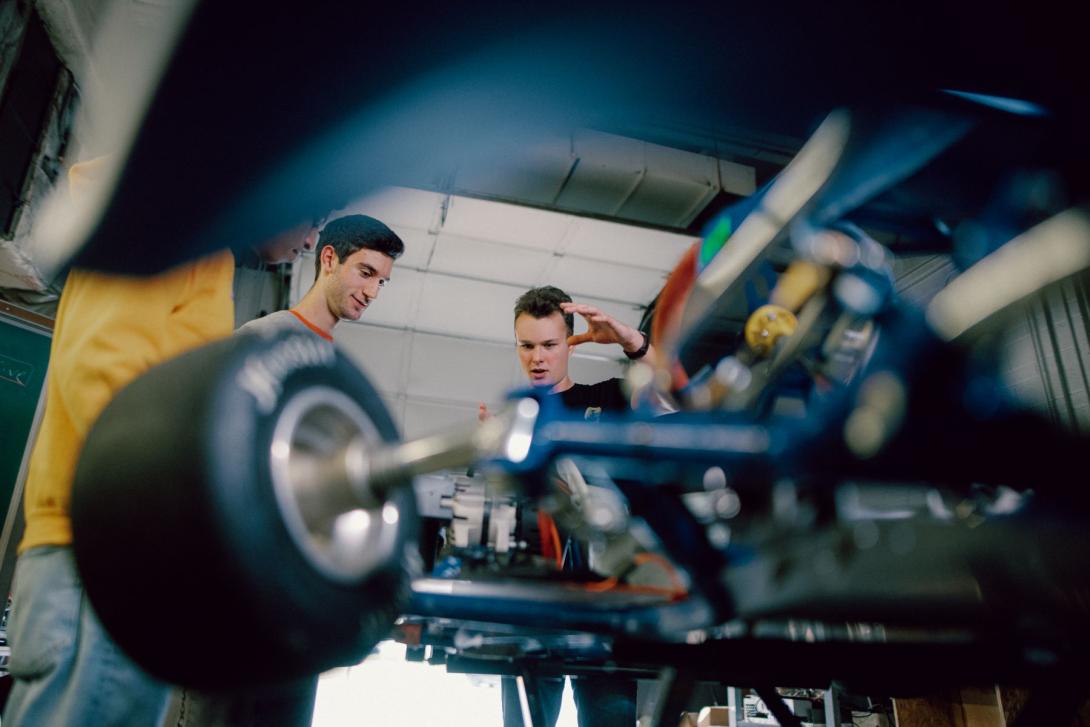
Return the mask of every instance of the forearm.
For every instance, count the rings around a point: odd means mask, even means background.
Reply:
[[[644,335],[638,330],[624,325],[618,332],[618,342],[626,353],[633,353],[639,350],[644,345]]]

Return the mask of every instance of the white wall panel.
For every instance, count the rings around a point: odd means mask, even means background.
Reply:
[[[619,321],[633,327],[637,326],[642,316],[643,306],[632,303],[617,302],[590,296],[573,296],[573,301],[593,306]],[[587,331],[587,324],[581,315],[575,313],[574,320],[574,329],[577,334]],[[616,346],[602,347],[608,351],[607,356],[615,357],[621,354]]]
[[[334,329],[335,343],[363,369],[373,385],[382,392],[395,394],[404,388],[404,372],[408,364],[407,355],[413,332],[351,322],[343,322]]]
[[[395,261],[394,275],[398,275],[398,268],[411,268],[426,269],[436,242],[436,236],[426,231],[410,227],[390,225],[391,229],[401,238],[405,245],[405,250],[401,257]]]
[[[408,382],[409,391],[415,396],[464,402],[476,406],[480,401],[491,402],[499,400],[510,386],[511,360],[515,355],[513,345],[464,340],[420,333],[414,339]]]
[[[529,288],[535,284],[543,268],[551,262],[553,256],[548,251],[457,236],[444,232],[439,235],[429,269],[430,271],[503,281]]]
[[[573,299],[585,296],[629,302],[634,305],[645,305],[655,297],[665,282],[666,273],[614,263],[569,256],[565,256],[556,260],[552,272],[553,278]]]
[[[407,268],[397,269],[396,263],[390,282],[384,287],[378,296],[363,313],[360,320],[365,323],[370,323],[401,328],[412,327],[423,284],[427,278],[426,274]]]
[[[503,242],[553,251],[565,236],[574,219],[570,215],[514,205],[456,196],[451,196],[442,230],[463,237]]]
[[[404,403],[403,437],[412,438],[446,430],[456,425],[469,424],[477,421],[478,409],[476,404],[456,405],[408,398]]]
[[[502,342],[508,342],[512,328],[512,313],[514,302],[523,291],[524,287],[469,280],[431,272],[424,282],[416,325],[418,330]]]
[[[618,261],[631,265],[657,270],[671,270],[685,251],[697,238],[616,223],[583,218],[577,220],[564,243],[564,252],[582,257],[611,262]]]

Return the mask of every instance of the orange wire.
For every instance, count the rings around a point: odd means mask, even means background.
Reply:
[[[563,569],[563,550],[560,543],[559,533],[554,520],[544,510],[538,510],[538,523],[539,531],[542,542],[542,554],[547,558],[552,557],[556,562],[558,569]]]
[[[561,545],[558,530],[554,520],[549,516],[549,525],[554,546],[554,550],[558,569],[563,569],[563,549]]]
[[[601,592],[610,590],[614,588],[618,585],[618,578],[614,576],[597,582],[585,584],[585,590],[593,592]]]
[[[654,586],[644,586],[613,583],[608,587],[602,587],[614,579],[608,579],[602,582],[591,584],[584,584],[582,589],[592,592],[614,592],[662,596],[667,597],[671,600],[681,600],[688,595],[686,591]]]
[[[635,554],[633,561],[638,565],[649,562],[654,562],[661,566],[666,571],[672,582],[675,590],[682,592],[686,590],[682,581],[676,570],[668,560],[659,554],[647,552]]]
[[[654,562],[662,566],[667,572],[673,584],[672,588],[653,586],[645,586],[622,584],[617,577],[611,577],[598,582],[582,585],[583,589],[592,592],[604,592],[609,591],[626,593],[667,596],[672,600],[680,600],[687,596],[688,594],[676,570],[668,560],[655,553],[639,553],[634,556],[633,561],[637,565],[649,562]]]

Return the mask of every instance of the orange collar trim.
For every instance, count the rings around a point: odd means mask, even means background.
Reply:
[[[307,327],[316,334],[327,341],[333,342],[333,337],[316,325],[311,322],[295,309],[290,309],[289,312],[295,316]]]

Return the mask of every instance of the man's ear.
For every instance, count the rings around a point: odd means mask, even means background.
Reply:
[[[321,270],[324,272],[331,272],[337,261],[338,261],[336,251],[332,245],[324,245],[319,251],[319,258],[321,262]]]

